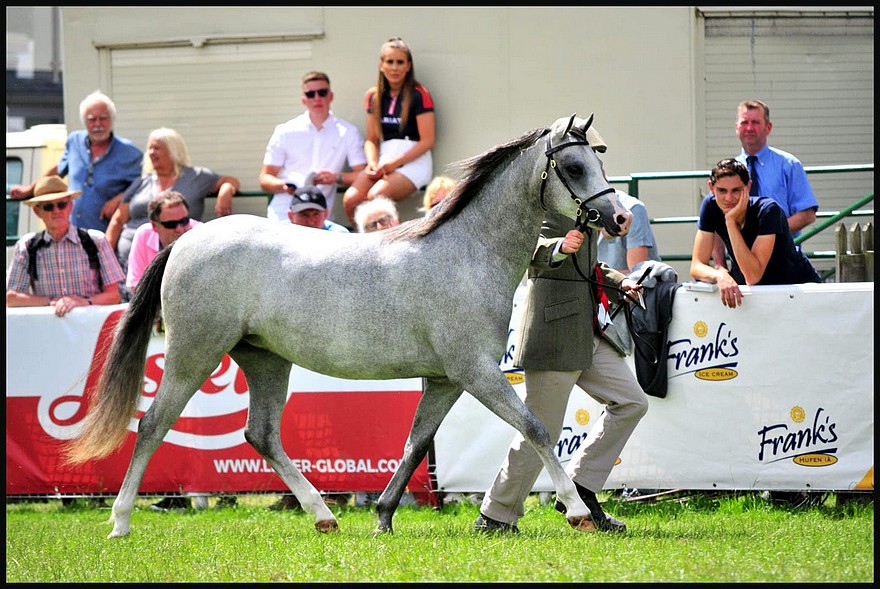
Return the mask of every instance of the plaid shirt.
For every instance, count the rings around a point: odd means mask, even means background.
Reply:
[[[41,239],[48,242],[49,246],[39,248],[36,253],[37,280],[31,290],[31,283],[28,271],[28,255],[26,245],[34,233],[23,236],[16,244],[14,254],[7,272],[7,290],[55,298],[67,295],[90,297],[100,292],[97,271],[90,268],[87,254],[83,247],[75,227],[71,225],[61,241],[56,241],[45,231],[41,231]],[[104,285],[123,282],[125,275],[109,243],[102,232],[89,229],[89,234],[97,246],[101,276]]]

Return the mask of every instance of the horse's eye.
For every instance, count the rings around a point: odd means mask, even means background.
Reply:
[[[583,165],[579,163],[575,163],[564,166],[564,171],[567,176],[573,179],[579,179],[585,176],[585,169]]]

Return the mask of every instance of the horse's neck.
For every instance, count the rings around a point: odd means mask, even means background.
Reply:
[[[464,227],[464,234],[478,241],[478,251],[483,250],[486,262],[496,260],[500,257],[504,262],[499,264],[498,272],[508,272],[512,284],[518,284],[527,268],[537,242],[544,213],[540,203],[540,177],[531,168],[509,164],[506,170],[490,179],[473,201],[459,213],[458,220]]]

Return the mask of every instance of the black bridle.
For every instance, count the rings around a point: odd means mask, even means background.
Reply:
[[[584,230],[588,223],[598,223],[601,217],[601,213],[597,209],[590,207],[585,208],[589,202],[606,194],[614,193],[614,188],[610,187],[595,194],[586,199],[582,199],[577,196],[561,172],[552,154],[572,146],[585,146],[590,149],[589,142],[585,138],[571,141],[554,146],[552,144],[552,133],[547,136],[547,148],[545,152],[547,163],[544,171],[541,176],[540,202],[543,208],[547,210],[544,196],[547,179],[551,168],[555,171],[557,176],[567,190],[578,207],[576,215],[575,228],[579,230]],[[568,134],[574,120],[573,115],[563,136]]]

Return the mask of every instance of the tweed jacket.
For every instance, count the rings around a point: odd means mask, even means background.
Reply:
[[[527,293],[520,323],[515,334],[513,360],[514,365],[526,369],[564,371],[587,370],[592,364],[594,328],[593,319],[598,310],[594,286],[578,274],[578,267],[584,275],[595,279],[598,232],[592,229],[587,230],[583,244],[577,253],[557,262],[553,262],[553,253],[557,245],[574,225],[573,220],[552,213],[544,221],[539,239],[528,270]],[[617,287],[626,276],[604,264],[599,264],[605,281]],[[609,288],[606,293],[611,301],[617,301],[617,292]]]

